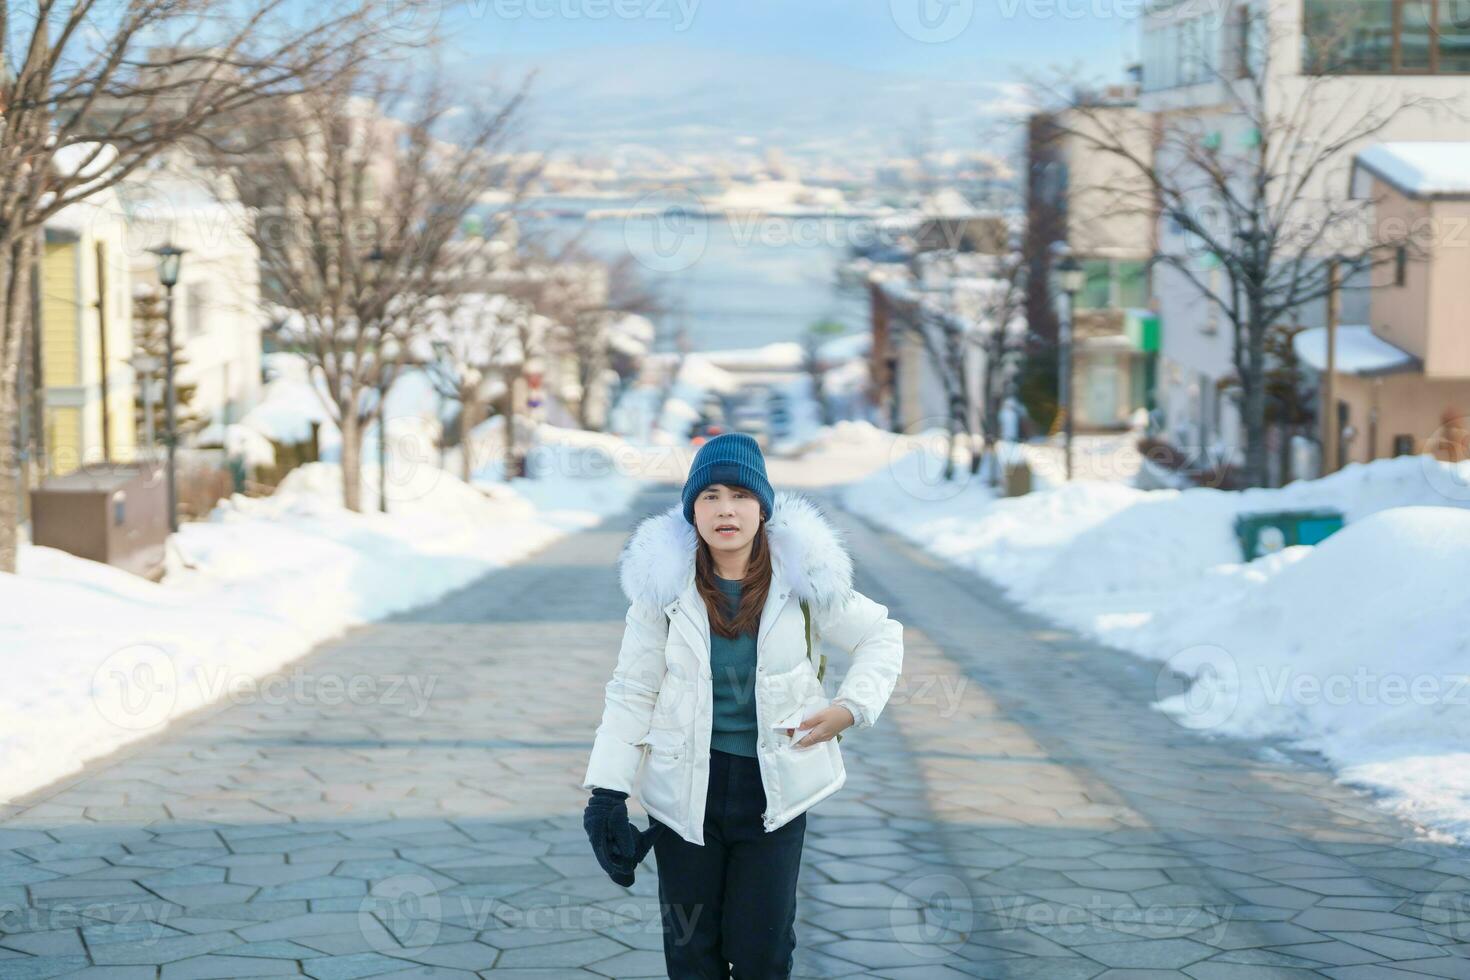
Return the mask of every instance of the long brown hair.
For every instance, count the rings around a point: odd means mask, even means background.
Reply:
[[[770,552],[766,531],[766,523],[763,519],[755,532],[745,574],[741,582],[740,604],[733,619],[726,615],[727,602],[725,594],[715,581],[716,571],[708,544],[701,535],[696,534],[695,580],[698,592],[704,598],[709,615],[711,632],[731,639],[748,632],[756,632],[770,586],[772,571]]]

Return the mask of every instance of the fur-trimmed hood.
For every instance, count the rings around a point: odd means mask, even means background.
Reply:
[[[789,491],[776,492],[772,515],[765,527],[771,547],[773,580],[780,579],[798,598],[822,606],[845,595],[852,587],[852,562],[840,533],[811,498]],[[676,503],[664,512],[641,520],[619,555],[620,585],[629,601],[662,607],[680,596],[693,582],[697,531],[683,516],[682,503]]]

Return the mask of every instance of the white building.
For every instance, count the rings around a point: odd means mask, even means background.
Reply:
[[[262,354],[258,255],[248,233],[250,219],[225,175],[204,170],[185,157],[177,157],[157,168],[137,172],[118,186],[129,222],[129,256],[133,283],[158,286],[156,259],[148,250],[168,242],[186,250],[180,265],[180,281],[174,289],[174,342],[185,361],[177,373],[181,383],[197,385],[190,408],[213,421],[207,433],[236,422],[260,401]]]
[[[1355,0],[1167,0],[1151,4],[1142,20],[1142,74],[1139,107],[1155,114],[1162,128],[1183,117],[1198,121],[1207,142],[1237,150],[1257,145],[1260,135],[1232,104],[1231,92],[1243,92],[1247,78],[1258,76],[1270,110],[1300,117],[1299,132],[1310,136],[1317,126],[1328,139],[1378,107],[1397,105],[1410,96],[1458,100],[1470,90],[1470,24],[1456,24],[1450,0],[1359,2]],[[1240,412],[1219,383],[1232,375],[1232,330],[1223,317],[1178,270],[1160,265],[1153,282],[1162,328],[1160,386],[1165,435],[1186,452],[1212,446],[1237,462],[1244,456]],[[1304,201],[1340,201],[1348,198],[1353,155],[1372,141],[1450,139],[1470,131],[1446,111],[1425,107],[1401,111],[1370,136],[1351,142],[1299,189]],[[1362,323],[1368,314],[1366,289],[1348,288],[1341,293],[1340,323]],[[1159,226],[1159,249],[1164,254],[1185,254],[1190,244],[1165,215]],[[1227,280],[1205,255],[1189,260],[1197,275],[1218,292]],[[1308,327],[1322,323],[1326,303],[1302,309],[1296,321]],[[1160,165],[1169,166],[1166,151],[1160,150]]]
[[[907,274],[874,275],[870,280],[873,311],[871,350],[884,360],[882,390],[876,400],[888,408],[886,423],[894,430],[912,434],[949,425],[951,394],[962,395],[969,409],[963,422],[970,432],[981,431],[988,346],[996,350],[996,331],[1004,329],[1012,343],[1025,328],[1023,306],[1017,297],[1010,324],[995,323],[996,311],[1004,307],[1002,297],[1007,283],[995,277],[1006,257],[975,253],[925,252]],[[997,375],[997,386],[1005,381]]]

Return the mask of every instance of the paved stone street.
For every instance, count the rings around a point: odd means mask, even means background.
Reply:
[[[663,976],[653,856],[631,890],[615,886],[595,864],[581,828],[582,777],[626,611],[613,562],[635,519],[675,500],[673,487],[648,491],[633,510],[416,612],[352,631],[301,661],[295,682],[203,712],[39,795],[0,823],[0,977],[223,978],[304,975],[329,980],[363,977],[631,978]],[[798,976],[932,980],[963,977],[1110,978],[1470,977],[1470,852],[1413,840],[1412,831],[1321,771],[1259,743],[1208,740],[1153,710],[1157,668],[1018,614],[987,584],[927,559],[896,539],[836,512],[855,554],[860,587],[907,625],[905,677],[876,728],[844,739],[849,784],[811,814],[801,883]]]

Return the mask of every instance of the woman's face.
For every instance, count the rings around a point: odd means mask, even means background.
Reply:
[[[713,552],[737,553],[750,547],[761,520],[761,504],[755,494],[741,487],[712,483],[697,496],[694,506],[695,523],[697,531]]]

